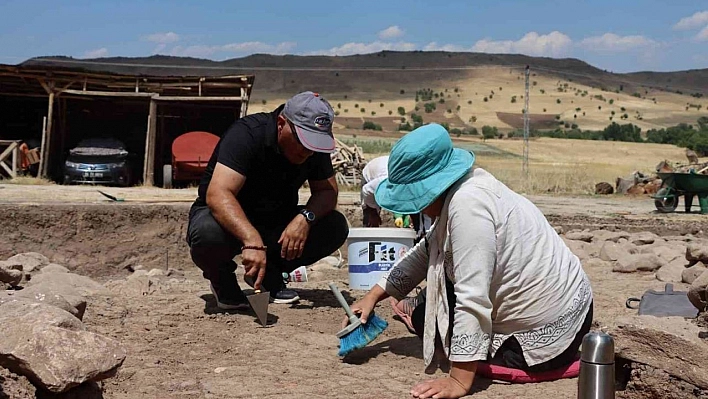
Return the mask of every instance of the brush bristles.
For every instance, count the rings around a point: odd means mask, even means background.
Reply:
[[[340,343],[339,356],[345,356],[355,350],[363,348],[381,334],[387,327],[389,323],[375,315],[371,315],[366,324],[363,324],[348,334],[340,338]]]

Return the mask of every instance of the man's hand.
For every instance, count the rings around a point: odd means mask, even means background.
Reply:
[[[261,283],[265,275],[266,269],[266,252],[262,250],[244,249],[242,252],[242,263],[243,263],[246,275],[257,278],[254,284],[254,289],[259,290],[261,289]]]
[[[281,257],[287,260],[292,260],[298,258],[302,255],[306,241],[310,231],[310,226],[303,215],[298,214],[286,227],[278,241],[281,246]]]
[[[438,379],[425,381],[414,386],[411,391],[411,395],[415,398],[452,399],[456,399],[467,395],[469,389],[464,387],[461,383],[451,377],[443,377]]]

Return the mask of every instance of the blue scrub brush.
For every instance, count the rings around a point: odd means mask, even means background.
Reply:
[[[354,314],[344,298],[338,288],[333,282],[328,285],[332,291],[349,318],[349,324],[335,335],[340,339],[340,346],[338,355],[343,357],[357,349],[363,348],[378,336],[387,328],[388,323],[371,312],[366,323],[362,323],[360,319]]]

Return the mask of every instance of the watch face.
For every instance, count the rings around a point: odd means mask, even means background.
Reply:
[[[314,213],[310,211],[304,210],[301,213],[305,216],[306,220],[310,222],[314,221],[315,217]]]

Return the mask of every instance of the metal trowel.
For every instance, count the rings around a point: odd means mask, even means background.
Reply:
[[[266,327],[267,323],[268,307],[270,300],[270,293],[266,291],[267,292],[261,292],[261,290],[255,290],[253,294],[245,296],[249,303],[263,327]]]

